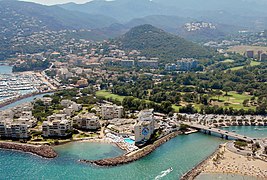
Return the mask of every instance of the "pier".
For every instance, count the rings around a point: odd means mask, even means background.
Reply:
[[[245,136],[232,132],[216,128],[202,125],[197,123],[189,122],[184,122],[182,123],[188,126],[198,130],[202,130],[205,134],[207,134],[211,135],[211,133],[215,133],[220,134],[222,138],[228,139],[229,137],[240,140],[248,142],[253,142],[253,138]]]

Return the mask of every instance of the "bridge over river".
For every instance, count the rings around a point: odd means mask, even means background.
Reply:
[[[195,129],[204,131],[204,133],[207,133],[211,135],[211,133],[215,133],[220,134],[222,138],[228,139],[230,137],[234,139],[236,139],[248,142],[253,142],[253,138],[242,135],[232,132],[220,129],[207,126],[196,123],[190,122],[183,122],[183,124],[188,125],[190,127]]]

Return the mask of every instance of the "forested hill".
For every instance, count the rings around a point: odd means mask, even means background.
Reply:
[[[179,58],[201,58],[208,57],[212,56],[212,51],[199,45],[192,42],[186,40],[178,36],[173,35],[166,32],[151,25],[146,24],[132,28],[132,29],[118,39],[121,44],[122,48],[126,50],[137,50],[141,51],[142,55],[149,57],[158,57],[161,61],[168,62],[173,62]]]

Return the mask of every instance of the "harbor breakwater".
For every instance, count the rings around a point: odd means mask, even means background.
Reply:
[[[32,153],[32,154],[40,156],[44,158],[53,158],[57,157],[57,154],[53,148],[47,145],[38,145],[40,146],[35,145],[25,144],[9,142],[0,142],[0,149],[3,149],[16,150],[28,153]]]
[[[174,132],[156,141],[152,144],[148,145],[143,148],[131,153],[127,154],[122,154],[124,155],[113,158],[109,158],[100,160],[79,160],[79,162],[86,163],[94,164],[100,166],[116,166],[130,163],[139,159],[146,156],[151,153],[157,148],[161,145],[180,134],[182,133],[180,132],[176,131],[178,132]]]

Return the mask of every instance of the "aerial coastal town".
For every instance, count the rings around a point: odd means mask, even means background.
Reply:
[[[41,146],[55,146],[66,143],[76,141],[100,142],[115,144],[126,153],[120,157],[97,161],[81,160],[79,162],[96,164],[102,166],[111,166],[129,163],[145,156],[163,143],[179,135],[199,132],[232,140],[225,144],[216,152],[222,153],[239,154],[266,161],[266,154],[267,140],[263,138],[253,138],[235,133],[227,130],[229,126],[248,126],[263,127],[267,125],[267,116],[261,114],[253,115],[236,112],[236,114],[212,114],[185,113],[186,108],[190,108],[190,104],[184,104],[179,112],[165,111],[171,107],[161,107],[156,104],[146,102],[142,108],[129,105],[136,99],[119,101],[120,96],[115,95],[118,90],[117,80],[122,79],[128,83],[133,81],[134,76],[139,77],[144,76],[151,79],[155,85],[164,83],[166,74],[172,72],[184,73],[192,71],[205,71],[199,60],[194,58],[182,58],[173,63],[161,64],[158,57],[148,58],[140,55],[140,51],[132,50],[127,52],[108,41],[98,43],[81,40],[77,42],[72,41],[62,46],[62,50],[35,54],[20,54],[7,62],[13,65],[13,71],[19,71],[14,73],[1,75],[1,105],[5,105],[36,94],[44,94],[42,98],[37,98],[32,102],[25,103],[0,112],[0,136],[5,142],[16,141],[30,145]],[[201,163],[209,164],[211,160],[213,164],[207,169],[201,164],[183,176],[197,177],[196,173],[213,171],[224,172],[224,169],[218,169],[216,163],[223,163],[224,158],[217,156]],[[264,51],[259,51],[256,56],[253,50],[247,49],[242,56],[247,58],[256,59],[260,62],[264,61]],[[239,104],[245,107],[252,107],[258,104],[256,100],[252,98]],[[27,66],[36,68],[37,61],[44,62],[45,68],[28,71]],[[267,178],[267,173],[261,165],[259,177]],[[57,157],[52,149],[48,149],[48,157]],[[128,68],[136,68],[129,73]],[[232,168],[225,172],[235,172]],[[220,130],[221,126],[226,129]],[[46,60],[50,62],[47,66]],[[221,95],[217,94],[219,100]],[[34,153],[35,149],[30,151]]]
[[[222,179],[226,180],[251,179],[267,179],[267,43],[266,16],[264,2],[257,4],[255,0],[240,4],[241,13],[237,8],[234,16],[231,12],[239,1],[231,2],[227,0],[218,4],[204,0],[211,8],[204,6],[196,11],[199,1],[188,2],[183,0],[179,3],[173,0],[129,1],[119,0],[109,1],[101,0],[88,2],[84,4],[69,3],[50,6],[31,2],[0,0],[0,79],[0,165],[0,179],[52,179],[134,179],[152,179],[156,180],[167,179],[196,180]],[[255,11],[254,16],[249,15]]]

